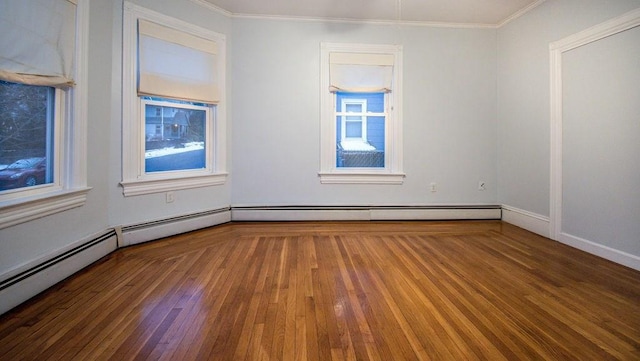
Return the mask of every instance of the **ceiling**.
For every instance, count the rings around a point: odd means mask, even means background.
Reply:
[[[244,16],[269,16],[351,20],[395,21],[429,23],[484,25],[499,25],[514,16],[544,1],[545,0],[204,0],[235,15]]]

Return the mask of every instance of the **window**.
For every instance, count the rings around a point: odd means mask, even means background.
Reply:
[[[28,85],[4,81],[0,81],[0,144],[0,193],[12,190],[20,191],[27,187],[33,187],[37,185],[53,183],[54,163],[58,161],[55,156],[55,144],[54,130],[59,127],[54,125],[55,113],[55,89],[51,87]]]
[[[0,39],[0,229],[83,205],[88,191],[86,184],[86,98],[84,82],[86,75],[86,54],[88,7],[85,0],[8,0],[0,3],[0,31],[3,35]]]
[[[385,93],[347,93],[337,92],[336,97],[336,136],[337,155],[336,168],[384,168],[385,164]]]
[[[125,68],[123,79],[123,145],[123,191],[125,196],[130,196],[222,184],[226,181],[225,164],[225,119],[224,88],[225,40],[224,36],[129,3],[125,3],[124,37],[125,41],[123,53]]]
[[[401,95],[401,47],[387,45],[338,44],[323,43],[321,47],[321,169],[319,173],[322,183],[353,183],[402,184],[404,176],[402,172]]]
[[[174,105],[169,99],[153,100],[143,99],[145,130],[145,173],[201,169],[206,169],[206,136],[211,117],[212,107],[207,105],[190,102],[182,102]]]

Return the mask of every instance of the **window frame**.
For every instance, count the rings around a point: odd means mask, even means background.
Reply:
[[[123,34],[123,117],[122,121],[123,149],[122,179],[121,184],[124,196],[134,196],[225,184],[227,179],[226,164],[226,106],[225,97],[226,39],[224,35],[196,26],[186,22],[142,7],[129,2],[124,2]],[[143,99],[137,92],[138,54],[138,19],[150,21],[186,33],[217,42],[218,49],[218,63],[219,67],[216,71],[220,86],[220,101],[216,104],[212,104],[211,119],[207,120],[209,147],[205,149],[207,169],[201,170],[158,172],[146,173],[144,164],[145,134]],[[166,106],[173,106],[169,102]]]
[[[405,176],[403,172],[402,135],[402,45],[334,43],[322,42],[320,46],[320,96],[320,169],[318,173],[321,184],[403,184]],[[385,94],[385,168],[379,168],[356,167],[358,168],[337,167],[336,158],[337,154],[336,145],[337,134],[336,123],[337,95],[329,90],[330,64],[329,58],[331,52],[348,53],[379,54],[390,54],[394,56],[392,91]]]
[[[65,89],[55,88],[54,95],[53,130],[52,134],[54,161],[52,166],[53,178],[51,183],[36,186],[4,191],[0,196],[0,229],[6,228],[78,207],[82,206],[86,203],[87,195],[91,188],[87,186],[87,90],[86,83],[87,73],[89,14],[89,5],[87,0],[76,0],[74,71],[73,78],[76,85]]]

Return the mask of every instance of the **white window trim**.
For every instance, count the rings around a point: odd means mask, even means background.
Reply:
[[[404,182],[402,144],[402,45],[396,45],[330,43],[322,42],[321,46],[320,69],[321,73],[320,88],[321,95],[320,128],[321,154],[319,175],[321,183],[326,184],[400,184]],[[386,118],[385,123],[385,168],[338,168],[336,164],[336,141],[337,137],[335,124],[336,108],[336,94],[329,92],[329,56],[330,52],[380,54],[394,54],[393,88],[392,92],[385,95]]]
[[[224,184],[227,178],[226,167],[226,118],[225,87],[226,43],[225,36],[151,10],[136,5],[126,1],[124,6],[123,37],[123,154],[122,184],[124,196],[133,196],[177,190],[220,185]],[[206,152],[213,152],[213,157],[207,156],[207,170],[144,173],[144,147],[145,125],[141,117],[143,113],[141,100],[137,93],[137,19],[143,19],[186,32],[207,39],[214,40],[218,45],[219,69],[217,73],[221,88],[220,101],[215,107],[215,115],[207,135],[210,142]]]
[[[74,87],[64,91],[56,89],[56,122],[54,130],[54,151],[56,155],[54,167],[54,183],[8,193],[0,196],[0,229],[5,228],[82,206],[86,203],[87,194],[91,188],[87,186],[87,90],[86,83],[87,73],[89,14],[89,5],[87,0],[77,0],[75,33],[76,37]]]

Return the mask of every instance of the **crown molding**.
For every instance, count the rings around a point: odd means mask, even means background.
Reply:
[[[337,23],[358,24],[378,25],[397,26],[435,27],[442,28],[485,28],[494,29],[498,26],[494,24],[470,23],[458,23],[436,22],[398,20],[366,19],[338,18],[325,18],[301,16],[264,15],[235,13],[230,16],[239,19],[270,20],[288,21],[309,22]]]
[[[540,5],[546,1],[547,0],[539,0],[522,9],[513,14],[505,19],[501,22],[496,25],[496,29],[504,26],[511,22],[527,13]]]
[[[229,17],[233,17],[233,13],[211,3],[207,1],[203,0],[189,0],[192,2],[196,4],[225,16]]]
[[[439,28],[459,28],[482,29],[497,29],[520,17],[545,2],[547,0],[539,0],[513,14],[497,24],[473,23],[437,22],[429,21],[387,20],[379,19],[364,19],[342,18],[327,18],[303,16],[267,15],[255,14],[235,13],[228,11],[205,0],[190,0],[190,1],[203,7],[227,17],[239,19],[270,20],[308,22],[340,23],[397,26],[430,27]]]

